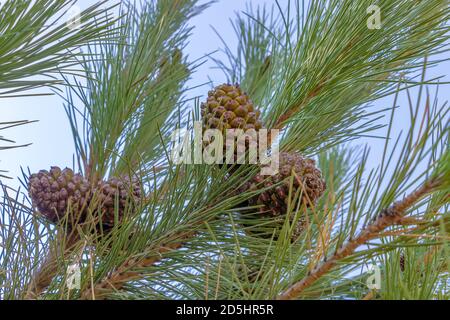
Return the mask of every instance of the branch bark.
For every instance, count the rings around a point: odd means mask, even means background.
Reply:
[[[377,237],[379,233],[388,227],[397,224],[405,215],[407,210],[428,194],[436,189],[440,184],[440,179],[431,179],[426,182],[420,187],[400,201],[396,202],[388,208],[381,211],[377,218],[360,232],[355,238],[349,241],[338,250],[330,257],[320,264],[318,264],[306,277],[290,286],[287,290],[275,298],[278,300],[290,300],[299,297],[302,292],[316,282],[320,278],[328,272],[341,260],[353,254],[358,247],[368,241]]]

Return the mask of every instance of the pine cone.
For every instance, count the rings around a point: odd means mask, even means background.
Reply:
[[[72,170],[68,168],[61,170],[59,167],[53,166],[50,171],[42,170],[37,173],[30,176],[28,186],[29,194],[31,198],[33,206],[37,208],[46,219],[55,224],[65,216],[69,205],[73,209],[70,211],[78,213],[73,218],[74,221],[82,220],[90,197],[91,191],[89,182],[81,174],[74,174]]]
[[[117,209],[117,216],[119,221],[122,219],[126,211],[132,211],[134,207],[139,201],[141,197],[141,188],[138,181],[131,181],[128,177],[118,178],[114,177],[107,181],[100,181],[97,187],[99,203],[102,213],[101,222],[103,227],[108,229],[114,226],[116,207]]]
[[[293,153],[281,152],[279,156],[279,172],[272,176],[263,176],[258,173],[237,191],[241,193],[250,190],[258,190],[262,188],[268,188],[267,190],[249,199],[244,205],[247,206],[260,206],[256,215],[243,213],[246,219],[252,219],[260,217],[265,218],[269,218],[274,224],[268,224],[266,234],[271,237],[270,228],[281,228],[285,220],[289,199],[289,194],[291,175],[293,175],[292,196],[292,200],[300,188],[302,190],[296,202],[291,203],[292,208],[296,208],[299,200],[308,207],[315,204],[326,188],[325,182],[322,178],[321,172],[315,165],[315,161],[310,159],[304,158],[299,153]],[[301,218],[294,231],[294,238],[298,237],[303,230],[305,221]]]
[[[263,127],[259,118],[260,112],[256,111],[252,101],[249,98],[241,89],[238,85],[223,84],[218,86],[214,90],[209,91],[206,103],[202,103],[202,113],[204,124],[204,128],[208,129],[211,128],[223,129],[240,128],[245,130],[253,128],[253,129],[258,130]]]
[[[405,257],[404,253],[401,253],[400,255],[400,259],[399,263],[401,272],[404,272],[405,270]]]
[[[68,168],[62,170],[58,167],[54,166],[49,171],[43,170],[36,174],[32,174],[29,179],[28,188],[33,207],[37,208],[42,215],[52,223],[57,224],[66,216],[69,206],[73,215],[68,221],[69,227],[73,228],[75,224],[82,224],[89,221],[86,220],[93,215],[97,220],[97,227],[101,226],[105,230],[111,229],[114,225],[115,219],[115,209],[117,204],[119,222],[122,219],[127,209],[133,210],[133,206],[141,199],[141,190],[139,182],[130,180],[129,178],[118,178],[114,177],[106,181],[100,181],[96,184],[92,184],[80,174],[74,174],[72,170]],[[101,217],[97,214],[100,213]]]
[[[201,111],[203,122],[203,129],[218,129],[222,131],[224,142],[224,156],[225,156],[226,148],[225,144],[226,140],[226,129],[241,129],[244,131],[251,129],[258,131],[263,127],[261,120],[259,119],[260,113],[255,107],[253,103],[246,94],[238,85],[223,84],[218,86],[213,90],[209,91],[207,101],[201,105]],[[237,147],[235,143],[235,150],[234,161],[237,162],[237,154],[236,156]],[[206,142],[205,146],[210,144]]]
[[[322,178],[320,170],[315,165],[315,160],[304,158],[299,153],[293,153],[281,152],[279,156],[279,172],[272,176],[263,176],[258,174],[240,188],[239,192],[244,192],[248,190],[257,190],[261,188],[271,188],[248,200],[250,206],[263,205],[259,210],[259,212],[266,215],[277,216],[284,214],[287,210],[291,174],[293,174],[293,187],[292,194],[294,195],[300,188],[304,188],[299,198],[306,206],[314,205],[319,197],[322,195],[326,187],[325,182]],[[277,185],[274,189],[270,187]]]

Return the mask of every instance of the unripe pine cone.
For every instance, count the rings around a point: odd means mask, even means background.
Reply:
[[[225,156],[226,129],[241,129],[245,131],[253,128],[256,132],[263,128],[260,118],[260,112],[255,107],[253,103],[246,93],[241,90],[240,85],[222,84],[209,91],[206,102],[201,104],[201,112],[203,124],[203,130],[212,129],[218,129],[222,131],[224,144],[224,154]],[[235,144],[235,161],[237,160],[236,155],[237,148]]]
[[[69,221],[71,227],[75,224],[80,224],[86,222],[89,208],[94,214],[99,208],[102,216],[98,218],[105,229],[111,228],[114,224],[115,208],[117,203],[117,209],[119,220],[123,217],[128,204],[133,205],[139,201],[141,197],[141,191],[139,183],[128,178],[112,178],[107,181],[100,181],[96,184],[92,184],[84,177],[80,173],[75,174],[71,169],[67,168],[62,170],[58,167],[54,166],[48,171],[43,169],[37,173],[30,176],[28,184],[28,189],[32,204],[48,221],[57,224],[67,215],[69,210],[72,214]],[[95,204],[92,203],[95,198]]]
[[[246,205],[251,206],[260,206],[257,214],[248,215],[248,217],[254,218],[259,216],[264,217],[271,217],[276,224],[283,225],[288,208],[289,198],[289,192],[291,181],[291,175],[293,178],[291,200],[300,192],[297,201],[291,203],[292,208],[296,208],[299,201],[307,207],[314,205],[324,192],[327,187],[320,171],[315,165],[315,161],[304,157],[297,153],[280,152],[279,157],[279,169],[277,174],[270,176],[263,176],[259,173],[237,190],[241,193],[250,190],[256,191],[266,187],[267,190],[249,199]],[[294,236],[298,236],[304,228],[304,220],[301,218],[294,230]]]
[[[242,91],[239,85],[222,84],[208,92],[208,97],[206,102],[201,104],[201,112],[203,117],[204,129],[216,128],[220,130],[229,129],[244,129],[242,130],[253,129],[258,130],[262,128],[262,124],[259,118],[260,114],[259,111],[255,110],[255,106],[246,93]]]

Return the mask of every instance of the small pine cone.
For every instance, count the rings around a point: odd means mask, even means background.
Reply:
[[[404,253],[401,253],[400,255],[400,259],[399,263],[401,272],[404,272],[405,270],[405,257]]]
[[[127,210],[133,210],[133,207],[141,200],[141,186],[137,180],[131,180],[127,177],[120,178],[114,177],[106,181],[102,181],[98,182],[97,190],[98,200],[102,212],[101,223],[104,229],[109,229],[114,226],[115,218],[115,210],[117,207],[117,216],[119,221],[121,221]]]
[[[315,165],[315,161],[303,157],[297,153],[293,153],[281,152],[279,156],[279,169],[278,173],[272,176],[263,176],[258,173],[237,191],[241,193],[250,190],[257,190],[263,188],[268,188],[267,190],[249,199],[245,206],[260,206],[257,214],[249,214],[243,213],[247,219],[254,219],[259,217],[272,219],[273,223],[266,226],[269,228],[281,228],[285,220],[289,199],[289,194],[291,175],[293,179],[292,190],[292,200],[297,196],[297,192],[301,190],[297,201],[291,203],[292,208],[296,208],[299,200],[308,207],[316,204],[317,200],[321,197],[326,188],[325,182],[322,177],[321,172]],[[293,232],[293,237],[297,238],[303,230],[305,221],[301,218]],[[266,235],[271,236],[271,231],[266,230]]]
[[[212,129],[218,129],[222,131],[224,142],[224,158],[226,154],[226,129],[241,129],[245,132],[253,128],[257,133],[263,126],[260,118],[260,112],[255,107],[253,103],[247,95],[238,85],[222,84],[208,92],[208,97],[206,102],[201,104],[201,113],[203,121],[203,130]],[[237,162],[237,147],[235,142],[234,164]],[[248,140],[246,140],[246,146],[248,149]],[[205,147],[210,143],[206,142]]]
[[[71,169],[67,168],[62,170],[56,166],[52,166],[50,171],[42,170],[37,173],[30,176],[28,184],[29,194],[31,198],[33,207],[37,208],[46,219],[55,224],[65,217],[69,205],[74,216],[72,218],[75,221],[82,220],[86,210],[91,191],[89,181],[79,174],[75,174]]]

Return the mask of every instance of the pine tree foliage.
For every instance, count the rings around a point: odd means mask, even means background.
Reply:
[[[8,0],[3,3],[0,8],[0,29],[1,33],[0,42],[1,47],[0,52],[0,88],[2,97],[7,96],[14,96],[21,91],[38,88],[47,85],[63,84],[56,76],[63,72],[75,72],[70,68],[77,64],[76,58],[77,50],[82,46],[94,40],[110,37],[114,30],[106,28],[115,22],[106,15],[107,10],[101,6],[106,2],[102,1],[79,13],[72,27],[69,20],[60,18],[73,7],[76,1],[63,1],[47,0],[38,2],[29,0],[20,0],[16,1]]]
[[[430,93],[438,79],[426,80],[426,69],[440,62],[434,56],[448,49],[448,8],[444,0],[415,1],[401,0],[376,1],[383,15],[381,30],[368,30],[366,9],[374,1],[292,1],[287,8],[251,8],[232,23],[238,39],[238,48],[226,48],[214,60],[232,83],[239,83],[261,109],[267,128],[281,129],[280,146],[281,151],[296,151],[315,158],[327,185],[327,190],[315,206],[306,206],[297,200],[301,191],[290,186],[286,219],[275,235],[261,238],[255,232],[269,223],[269,218],[261,218],[250,225],[242,212],[257,211],[258,207],[242,207],[244,202],[264,190],[236,192],[259,168],[254,166],[242,166],[232,175],[226,166],[176,164],[170,159],[171,133],[177,128],[192,128],[192,121],[199,118],[199,99],[191,99],[187,80],[202,62],[192,61],[183,52],[192,30],[188,20],[210,6],[195,0],[175,0],[121,5],[121,17],[95,44],[84,47],[88,58],[78,57],[85,74],[82,78],[65,75],[66,94],[60,93],[73,133],[78,171],[93,181],[125,175],[138,179],[145,195],[108,234],[98,233],[90,224],[71,229],[67,220],[54,227],[35,212],[25,194],[2,185],[3,198],[0,208],[0,295],[2,299],[405,299],[449,299],[449,221],[448,204],[450,187],[449,116],[448,106]],[[369,164],[370,146],[356,147],[348,141],[383,132],[384,147],[379,165]],[[381,267],[382,289],[370,291],[366,285],[367,267],[370,263]],[[69,289],[66,284],[68,267],[75,264],[81,268],[80,289]],[[399,108],[410,111],[409,128],[396,137],[394,133]],[[392,94],[393,104],[382,110],[371,109],[370,102]],[[302,219],[306,225],[301,235],[292,241],[296,223]],[[409,105],[397,105],[400,94],[409,97]],[[412,98],[411,87],[419,92]],[[44,67],[37,75],[50,70]]]
[[[57,77],[62,73],[75,73],[80,47],[106,37],[110,38],[115,33],[114,29],[108,27],[114,24],[114,19],[107,15],[107,8],[102,8],[106,1],[102,1],[79,13],[70,24],[71,20],[65,20],[61,18],[75,7],[76,1],[63,1],[47,0],[38,2],[30,0],[20,0],[16,1],[8,0],[0,4],[0,98],[10,98],[31,95],[37,96],[50,93],[29,93],[30,90],[44,87],[50,87],[56,90],[65,83]],[[0,122],[0,130],[4,130],[12,127],[29,123],[29,121],[4,121]],[[13,143],[13,141],[0,136],[0,141],[4,142]],[[0,146],[0,150],[9,149],[16,146]]]
[[[6,150],[19,147],[24,147],[28,145],[29,144],[19,145],[14,145],[15,141],[9,139],[5,137],[0,135],[0,142],[2,142],[2,145],[0,145],[0,151]],[[30,123],[30,121],[11,121],[7,122],[0,122],[0,131],[6,130],[14,127],[24,125]],[[0,170],[0,178],[10,178],[2,174],[3,173],[7,172],[4,170]]]

